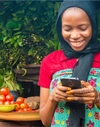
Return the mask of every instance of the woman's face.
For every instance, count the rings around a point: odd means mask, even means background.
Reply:
[[[75,8],[70,8],[65,11],[62,16],[62,35],[64,39],[66,42],[67,43],[71,46],[73,50],[78,51],[80,51],[84,49],[89,42],[92,36],[92,28],[90,20],[87,14],[82,9],[74,7]]]

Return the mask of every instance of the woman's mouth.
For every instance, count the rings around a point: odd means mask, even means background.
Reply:
[[[85,40],[81,41],[71,41],[70,43],[72,46],[77,48],[82,46],[85,42]]]

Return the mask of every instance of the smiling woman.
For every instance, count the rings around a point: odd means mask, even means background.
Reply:
[[[57,29],[58,38],[60,42],[61,50],[59,50],[55,51],[44,57],[44,58],[41,64],[39,79],[38,85],[40,86],[40,113],[41,119],[42,121],[45,126],[56,127],[62,126],[64,127],[68,126],[69,127],[74,127],[91,126],[91,124],[95,127],[100,125],[99,116],[98,118],[94,117],[100,112],[100,102],[96,101],[100,96],[100,88],[98,84],[100,84],[100,77],[98,76],[100,72],[100,43],[97,39],[98,31],[97,16],[97,12],[94,1],[70,0],[64,0],[61,5],[58,12],[58,15],[56,23],[56,31]],[[62,79],[71,78],[79,78],[80,82],[81,82],[82,88],[74,89],[69,88],[71,87],[64,86],[62,85],[61,80]],[[91,109],[91,116],[88,115],[90,112]]]
[[[63,14],[62,17],[62,35],[65,41],[70,45],[72,49],[76,51],[80,51],[84,49],[90,40],[92,36],[92,28],[90,20],[86,13],[86,11],[85,13],[82,9],[78,8],[71,8],[67,9]],[[74,12],[74,16],[73,14]],[[74,18],[71,18],[72,17]]]

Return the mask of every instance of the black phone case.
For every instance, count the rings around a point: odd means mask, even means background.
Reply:
[[[79,80],[80,79],[74,79],[76,78],[72,79],[68,78],[70,79],[61,79],[61,82],[63,86],[65,86],[69,87],[73,89],[77,89],[81,88],[81,84]]]

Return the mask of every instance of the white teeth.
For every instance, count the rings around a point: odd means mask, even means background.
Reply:
[[[72,42],[70,43],[74,46],[79,46],[83,44],[84,42],[84,40],[82,41],[78,42],[80,41],[76,42]]]
[[[82,41],[78,42],[71,42],[74,43],[79,44],[84,42],[85,41]]]
[[[80,44],[80,42],[76,42],[76,44]]]

